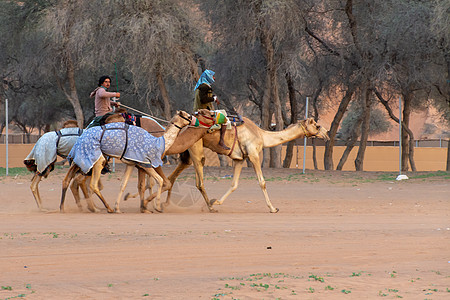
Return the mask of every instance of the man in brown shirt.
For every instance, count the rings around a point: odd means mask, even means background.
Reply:
[[[98,87],[90,94],[90,98],[95,97],[95,117],[103,116],[107,113],[113,111],[112,106],[119,107],[121,102],[115,102],[110,99],[112,97],[120,98],[120,93],[108,92],[107,91],[111,84],[111,78],[108,76],[102,76],[99,80]]]

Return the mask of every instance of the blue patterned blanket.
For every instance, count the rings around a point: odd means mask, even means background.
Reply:
[[[154,137],[145,130],[139,127],[122,123],[111,123],[104,125],[105,128],[98,126],[90,128],[84,131],[73,147],[68,157],[69,160],[79,166],[83,173],[88,173],[93,166],[103,154],[113,157],[121,158],[138,163],[145,167],[157,167],[162,165],[162,155],[164,152],[165,142],[164,137]]]
[[[57,159],[57,155],[64,157],[68,155],[79,136],[80,129],[76,128],[64,128],[59,131],[62,135],[58,141],[58,135],[56,131],[48,132],[41,136],[25,160],[34,160],[37,167],[37,172],[40,173],[44,172],[47,167]]]

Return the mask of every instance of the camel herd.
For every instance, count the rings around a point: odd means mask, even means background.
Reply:
[[[165,207],[170,204],[171,191],[173,184],[182,171],[193,164],[196,172],[196,186],[201,193],[210,212],[217,212],[212,205],[221,205],[230,194],[237,189],[240,175],[245,159],[251,162],[257,177],[268,207],[271,213],[275,213],[279,210],[273,206],[269,198],[261,168],[260,152],[265,148],[273,147],[298,138],[309,137],[328,139],[327,130],[310,118],[298,122],[281,131],[264,131],[246,117],[241,124],[233,124],[225,136],[225,143],[232,146],[230,150],[226,150],[218,145],[220,131],[210,131],[210,127],[217,123],[216,112],[203,109],[193,114],[182,111],[177,112],[165,129],[151,118],[142,119],[139,127],[126,124],[122,113],[116,113],[108,118],[105,125],[77,131],[73,122],[69,123],[59,131],[44,134],[24,161],[27,168],[34,173],[30,188],[40,211],[44,211],[38,187],[40,180],[47,177],[54,167],[57,155],[69,159],[71,165],[62,183],[60,211],[64,213],[64,201],[69,185],[80,211],[82,207],[80,201],[79,188],[83,192],[89,210],[93,212],[99,211],[90,197],[92,193],[96,194],[109,213],[120,212],[120,202],[133,169],[138,168],[138,194],[140,198],[140,211],[144,213],[152,212],[147,208],[148,203],[153,200],[154,209],[159,212],[163,211],[160,199],[162,192],[168,191]],[[204,187],[203,170],[205,159],[203,150],[205,147],[219,154],[230,156],[233,162],[234,172],[231,187],[219,200],[209,198]],[[101,193],[102,186],[100,178],[107,159],[113,157],[120,159],[126,166],[121,186],[113,210]],[[166,177],[162,171],[162,157],[180,153],[180,162],[170,176]],[[158,189],[145,199],[146,181],[152,179],[157,183]]]

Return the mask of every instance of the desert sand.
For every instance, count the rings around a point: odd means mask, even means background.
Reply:
[[[450,299],[450,175],[430,176],[425,173],[408,174],[409,180],[395,181],[397,173],[319,171],[307,170],[305,175],[295,169],[264,169],[268,192],[274,206],[281,210],[275,214],[270,214],[252,169],[244,168],[239,187],[218,209],[219,213],[209,213],[196,187],[192,167],[182,174],[174,189],[173,202],[163,213],[140,214],[138,198],[122,202],[122,214],[94,213],[88,212],[83,199],[83,212],[78,210],[69,191],[66,201],[66,213],[58,213],[62,182],[67,167],[56,170],[40,183],[40,189],[46,213],[39,211],[29,189],[31,174],[0,178],[0,299],[24,297],[28,299],[377,299],[381,298],[428,299]],[[206,168],[206,188],[211,198],[219,198],[231,185],[232,168]],[[123,165],[119,165],[115,174],[103,176],[104,194],[111,206],[119,189]],[[136,191],[136,172],[126,190],[132,193]],[[164,168],[166,175],[174,168],[169,166]],[[101,208],[101,202],[93,195],[96,205]]]

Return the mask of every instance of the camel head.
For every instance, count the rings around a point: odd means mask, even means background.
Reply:
[[[301,122],[302,127],[305,132],[306,136],[311,137],[316,137],[321,138],[325,140],[329,140],[328,133],[327,135],[328,130],[321,126],[316,123],[313,118],[307,118],[307,119]]]
[[[198,111],[194,112],[194,116],[193,114],[192,119],[191,125],[195,127],[198,127],[202,125],[204,127],[210,127],[214,125],[215,123],[215,112],[211,111],[207,109],[199,109]]]
[[[177,111],[176,115],[171,119],[170,123],[181,129],[182,128],[190,124],[192,120],[192,116],[188,113],[180,110],[181,111]]]

